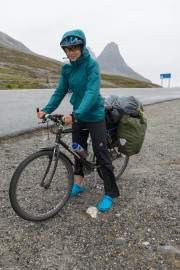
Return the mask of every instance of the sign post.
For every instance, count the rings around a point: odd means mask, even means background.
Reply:
[[[168,82],[168,89],[170,86],[171,73],[166,73],[168,74],[160,74],[161,84],[162,88],[163,86],[163,79],[169,78],[167,79],[169,79]]]

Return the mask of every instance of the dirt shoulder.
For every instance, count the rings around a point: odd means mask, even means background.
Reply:
[[[99,213],[95,220],[85,213],[88,206],[96,206],[103,195],[103,190],[94,188],[91,176],[86,179],[87,191],[76,198],[71,199],[59,214],[48,221],[40,223],[33,223],[25,221],[18,217],[11,208],[8,196],[9,183],[16,166],[29,154],[41,147],[45,147],[51,143],[46,140],[45,132],[37,132],[6,140],[1,140],[0,145],[1,154],[0,159],[0,183],[1,187],[0,192],[1,205],[0,220],[0,270],[49,269],[77,270],[86,269],[128,269],[132,270],[137,269],[161,270],[180,269],[180,168],[180,99],[152,105],[145,106],[145,116],[148,121],[148,129],[142,151],[138,155],[131,157],[127,168],[118,184],[123,189],[123,194],[117,201],[112,210],[105,214]]]

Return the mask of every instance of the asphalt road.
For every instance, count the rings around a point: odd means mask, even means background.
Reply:
[[[0,138],[7,137],[11,137],[21,133],[27,132],[32,130],[38,127],[38,121],[36,114],[36,107],[42,108],[46,105],[54,91],[55,90],[49,89],[43,89],[29,90],[23,89],[25,90],[0,90],[0,116],[1,121],[0,126]],[[101,89],[102,96],[117,95],[123,96],[125,95],[127,96],[132,95],[138,98],[142,101],[144,105],[152,104],[168,100],[179,99],[180,97],[180,87],[174,88],[111,88]],[[56,111],[63,114],[68,114],[72,112],[72,107],[69,102],[71,94],[67,94],[60,106]]]

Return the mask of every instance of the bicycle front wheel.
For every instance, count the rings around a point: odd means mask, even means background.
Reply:
[[[31,221],[41,221],[46,220],[57,214],[63,207],[67,202],[70,196],[74,180],[72,164],[70,162],[63,154],[59,154],[58,161],[53,156],[53,150],[43,150],[45,151],[40,151],[33,154],[24,160],[17,168],[12,178],[9,191],[9,195],[11,204],[15,212],[22,218]]]

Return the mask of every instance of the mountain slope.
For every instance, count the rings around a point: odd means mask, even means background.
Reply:
[[[0,32],[0,89],[18,89],[35,88],[33,89],[42,88],[55,88],[58,82],[60,73],[63,63],[59,61],[43,56],[34,53],[21,43],[13,39],[4,33]],[[101,87],[160,87],[149,82],[145,84],[144,82],[130,79],[119,76],[113,76],[101,74],[102,81],[101,82]],[[93,55],[93,52],[90,53]]]
[[[61,62],[51,59],[47,59],[40,56],[22,52],[5,47],[0,45],[0,89],[12,88],[46,88],[55,87],[58,81],[60,70],[62,66]]]
[[[0,45],[7,47],[11,49],[18,50],[22,52],[33,54],[36,54],[34,53],[23,44],[22,43],[18,41],[6,34],[0,31]]]
[[[151,81],[147,79],[142,76],[129,67],[124,60],[119,51],[118,45],[116,43],[112,42],[106,46],[102,52],[97,58],[97,60],[100,66],[101,72],[102,73],[112,75],[116,75],[126,77],[137,80],[149,82]]]
[[[0,89],[25,89],[29,88],[33,89],[42,88],[55,88],[59,79],[60,71],[63,63],[52,59],[48,59],[35,55],[29,54],[11,49],[0,45]],[[116,76],[101,74],[102,81],[101,82],[101,87],[128,87],[126,88],[132,87],[136,88],[145,87],[160,87],[151,83],[130,79],[126,77]]]

